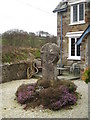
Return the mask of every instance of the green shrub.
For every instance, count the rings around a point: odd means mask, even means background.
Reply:
[[[36,50],[34,54],[36,58],[40,58],[40,50]]]
[[[90,67],[86,68],[87,69],[83,72],[82,76],[82,80],[83,80],[88,84],[89,81],[90,83]]]

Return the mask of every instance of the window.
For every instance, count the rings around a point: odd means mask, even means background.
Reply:
[[[71,5],[71,24],[76,24],[85,23],[84,19],[85,19],[84,15],[85,17],[85,4],[84,3],[80,3],[78,4]]]
[[[75,39],[73,38],[71,38],[71,56],[75,56]]]
[[[71,38],[71,56],[80,56],[80,45],[76,45],[76,43],[78,40],[78,38]]]
[[[79,21],[84,20],[84,4],[83,3],[79,5]]]
[[[75,60],[81,60],[80,53],[80,45],[77,45],[76,42],[77,42],[84,31],[79,31],[75,32],[68,32],[66,33],[66,37],[70,38],[67,40],[69,40],[68,45],[68,59]]]
[[[80,45],[77,45],[77,56],[80,56]],[[77,37],[77,42],[79,40]]]
[[[74,5],[73,8],[73,22],[76,22],[77,20],[77,5]]]
[[[77,45],[76,43],[78,40],[78,38],[69,38],[69,59],[74,59],[72,60],[76,59],[74,60],[80,60],[80,45]]]

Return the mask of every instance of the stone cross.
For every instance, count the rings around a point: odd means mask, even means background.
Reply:
[[[45,80],[57,80],[57,67],[56,69],[57,66],[56,65],[59,58],[59,50],[58,46],[54,43],[48,43],[44,45],[43,47],[42,45],[41,52],[42,68],[42,79]]]

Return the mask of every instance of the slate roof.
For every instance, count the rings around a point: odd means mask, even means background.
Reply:
[[[60,2],[57,6],[53,11],[54,13],[57,12],[62,12],[66,11],[67,7],[67,2]]]
[[[90,25],[89,25],[80,37],[77,43],[75,44],[79,45],[82,41],[84,37],[88,34],[90,34]]]

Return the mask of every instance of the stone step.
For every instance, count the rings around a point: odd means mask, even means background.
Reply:
[[[58,76],[58,79],[61,80],[76,80],[80,79],[80,76],[64,76],[66,77],[62,76]]]

